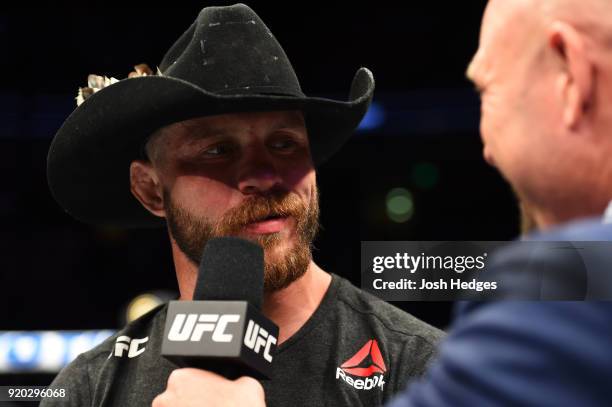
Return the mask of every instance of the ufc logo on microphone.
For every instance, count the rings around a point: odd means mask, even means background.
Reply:
[[[272,361],[272,357],[270,353],[270,349],[272,345],[277,343],[277,339],[273,336],[268,334],[268,332],[257,324],[252,319],[249,322],[244,340],[244,344],[258,354],[259,354],[262,347],[265,346],[263,355],[266,360],[271,363]]]
[[[176,314],[176,315],[168,334],[168,340],[180,342],[188,340],[194,342],[200,341],[205,332],[212,332],[211,338],[213,342],[222,342],[226,343],[232,341],[233,335],[225,332],[229,323],[237,323],[240,319],[240,315],[236,314],[227,314],[223,315],[215,314]]]

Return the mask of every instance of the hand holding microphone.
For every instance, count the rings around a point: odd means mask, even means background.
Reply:
[[[251,377],[245,376],[235,380],[230,380],[211,372],[203,370],[190,368],[184,368],[173,371],[169,378],[166,391],[155,398],[151,407],[201,407],[203,404],[210,407],[265,407],[265,400],[263,388],[259,382]]]
[[[155,399],[153,406],[190,406],[189,402],[210,405],[251,405],[264,405],[263,388],[255,379],[268,379],[271,374],[272,362],[278,338],[278,327],[260,312],[263,296],[263,251],[260,246],[239,238],[228,237],[211,239],[204,250],[194,293],[193,301],[171,301],[168,307],[161,353],[164,357],[185,368],[176,370],[170,375],[166,391]],[[178,404],[177,397],[185,399]]]

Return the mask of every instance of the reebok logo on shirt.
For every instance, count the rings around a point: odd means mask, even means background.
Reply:
[[[336,371],[336,380],[341,379],[354,388],[361,390],[370,390],[379,387],[382,392],[384,383],[384,375],[386,372],[386,366],[376,339],[371,339],[365,344],[350,358],[343,363]]]

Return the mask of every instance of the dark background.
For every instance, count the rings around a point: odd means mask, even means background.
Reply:
[[[383,125],[375,130],[360,131],[342,151],[318,171],[323,227],[316,244],[315,260],[326,270],[347,277],[359,286],[359,253],[361,240],[508,240],[518,234],[518,212],[510,189],[495,170],[483,163],[478,132],[479,101],[463,73],[478,44],[480,21],[486,1],[463,2],[406,2],[402,7],[381,2],[340,4],[257,1],[247,3],[259,14],[284,47],[295,68],[305,93],[345,99],[354,72],[362,65],[372,69],[377,80],[376,104],[386,112]],[[126,230],[98,228],[82,224],[65,215],[48,192],[45,171],[47,149],[55,132],[75,106],[74,97],[79,86],[84,86],[89,72],[123,79],[135,64],[145,62],[154,67],[177,37],[192,23],[202,6],[230,4],[230,2],[181,2],[177,7],[135,4],[112,7],[78,5],[40,9],[0,9],[0,228],[2,270],[0,276],[0,330],[86,329],[119,328],[123,308],[135,295],[156,289],[178,291],[165,230]],[[395,187],[407,188],[413,196],[414,215],[404,223],[395,223],[386,215],[386,194]],[[396,303],[426,321],[443,328],[449,321],[451,303]],[[28,382],[49,383],[50,377],[29,376]]]

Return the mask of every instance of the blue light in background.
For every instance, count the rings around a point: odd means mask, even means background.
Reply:
[[[357,131],[370,131],[382,127],[384,124],[386,116],[386,112],[382,105],[374,101],[370,106],[366,114],[357,129]]]
[[[57,372],[80,354],[93,348],[115,333],[111,330],[91,330],[88,331],[0,331],[0,373],[37,372]]]

